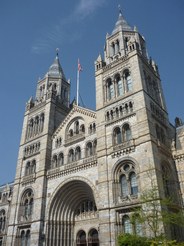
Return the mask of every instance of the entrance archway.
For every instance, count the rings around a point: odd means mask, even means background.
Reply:
[[[76,231],[80,224],[84,224],[85,229],[85,221],[89,221],[86,223],[90,223],[90,217],[94,222],[95,217],[97,222],[98,213],[96,205],[94,191],[96,195],[96,190],[92,189],[86,182],[79,180],[73,180],[66,183],[62,186],[55,192],[53,197],[50,203],[50,207],[48,212],[46,245],[49,246],[59,245],[62,246],[66,245],[68,246],[72,246],[76,243],[83,246],[87,245],[87,237],[84,231],[82,230],[83,226],[82,226],[80,234],[78,238],[80,242],[76,241]],[[93,245],[96,246],[96,244]]]

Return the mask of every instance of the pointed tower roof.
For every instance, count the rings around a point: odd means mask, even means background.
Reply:
[[[132,29],[130,25],[128,23],[124,18],[122,15],[121,10],[120,4],[118,7],[119,9],[119,17],[117,22],[116,23],[114,28],[112,32],[112,35],[118,32],[119,31],[119,27],[122,27],[120,28],[124,31],[132,31]]]
[[[61,66],[59,61],[58,54],[58,50],[60,49],[57,49],[57,52],[56,57],[53,63],[50,67],[47,73],[49,77],[60,77],[60,73],[62,77],[66,80],[66,79]],[[45,76],[46,78],[46,75]]]

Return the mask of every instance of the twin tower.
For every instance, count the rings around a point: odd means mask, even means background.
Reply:
[[[172,178],[176,186],[172,187],[179,207],[182,203],[183,195],[182,158],[183,148],[182,143],[177,151],[175,143],[175,137],[181,138],[182,130],[177,132],[175,127],[170,124],[163,93],[158,68],[154,61],[148,58],[145,40],[138,32],[137,28],[132,29],[122,15],[120,10],[118,19],[111,34],[107,34],[104,51],[104,59],[100,54],[95,63],[96,95],[96,112],[77,105],[74,100],[70,105],[70,81],[66,79],[57,54],[55,59],[44,78],[38,81],[35,100],[31,97],[26,106],[13,191],[9,198],[3,200],[3,190],[0,202],[0,245],[25,246],[33,245],[60,246],[77,246],[82,245],[95,246],[99,245],[108,246],[116,246],[118,234],[126,232],[131,233],[135,230],[140,235],[150,235],[147,226],[138,223],[134,229],[130,222],[134,207],[140,207],[140,193],[150,185],[147,179],[147,170],[152,169],[159,189],[164,190],[163,177],[169,173],[173,173]],[[181,237],[180,231],[162,227],[170,237]],[[168,191],[172,188],[168,185]]]

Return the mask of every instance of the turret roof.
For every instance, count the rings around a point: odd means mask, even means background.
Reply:
[[[121,10],[119,10],[119,16],[118,20],[115,25],[115,26],[112,32],[112,35],[118,32],[119,30],[120,25],[122,27],[120,28],[124,31],[132,31],[132,29],[130,25],[128,23],[124,18],[122,15]]]
[[[58,52],[56,56],[56,57],[53,63],[50,67],[47,73],[49,77],[60,77],[60,73],[61,75],[64,79],[65,80],[66,80],[65,76],[59,61],[58,54]]]

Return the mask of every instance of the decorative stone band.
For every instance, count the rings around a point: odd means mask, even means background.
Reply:
[[[36,178],[36,174],[35,173],[27,176],[24,176],[22,179],[22,186],[32,183],[34,183]]]
[[[60,176],[63,176],[83,170],[97,166],[97,157],[95,156],[91,157],[89,157],[72,163],[61,166],[52,170],[49,170],[47,174],[48,178],[49,179],[53,179]]]
[[[112,158],[114,158],[118,156],[133,152],[135,151],[135,140],[133,139],[131,139],[127,141],[120,144],[114,146],[113,149]]]
[[[85,137],[84,133],[80,133],[82,134],[78,134],[72,137],[65,140],[65,142],[64,146],[67,146],[75,143],[81,141],[83,141]]]

